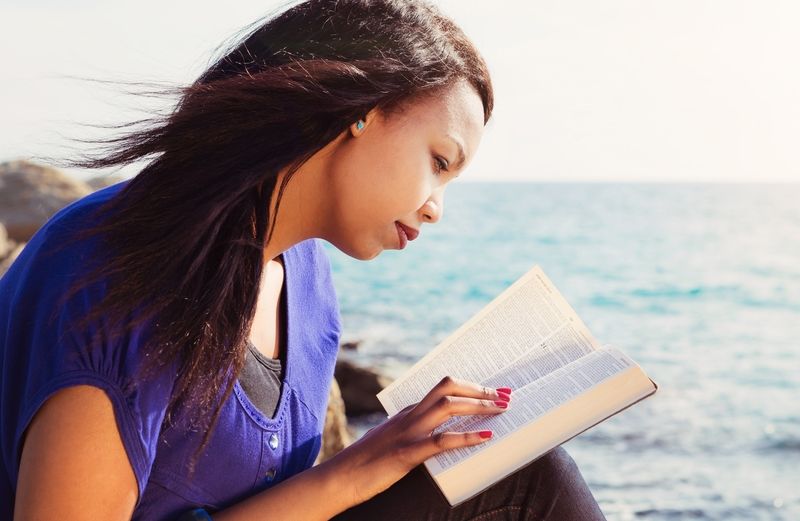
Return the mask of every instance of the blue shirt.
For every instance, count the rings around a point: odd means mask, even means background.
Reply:
[[[65,248],[55,249],[71,233],[81,227],[81,219],[120,190],[126,183],[120,183],[85,197],[58,212],[36,233],[0,282],[0,441],[3,447],[0,468],[0,519],[11,519],[18,476],[22,434],[43,401],[59,389],[84,383],[104,389],[112,402],[117,426],[138,484],[139,496],[132,519],[172,519],[196,505],[213,510],[224,508],[312,466],[319,451],[340,334],[340,316],[328,259],[319,239],[306,240],[283,252],[286,302],[286,363],[280,398],[273,418],[264,416],[249,400],[237,379],[231,397],[223,404],[220,416],[206,450],[199,458],[193,479],[189,480],[187,465],[204,434],[184,428],[180,418],[168,427],[161,425],[175,381],[175,370],[167,370],[144,386],[130,387],[130,378],[142,358],[142,348],[148,337],[146,325],[126,335],[112,335],[102,316],[83,331],[67,327],[98,303],[104,293],[104,280],[88,286],[63,305],[57,306],[59,298],[88,262],[105,254],[96,239],[74,242]]]

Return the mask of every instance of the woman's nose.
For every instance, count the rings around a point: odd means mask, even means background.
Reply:
[[[443,197],[436,198],[432,197],[422,206],[422,218],[423,222],[431,223],[435,223],[439,221],[443,214]]]

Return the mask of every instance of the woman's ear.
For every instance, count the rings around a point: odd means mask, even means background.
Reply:
[[[376,109],[372,109],[364,116],[363,116],[351,124],[349,127],[350,132],[353,137],[358,137],[365,132],[367,128],[374,119],[376,114]]]

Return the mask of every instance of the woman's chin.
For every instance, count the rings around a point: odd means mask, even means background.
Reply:
[[[367,245],[361,244],[348,244],[334,243],[335,247],[347,255],[355,259],[365,261],[371,260],[377,257],[384,249],[381,244],[371,244]]]
[[[380,247],[367,250],[357,257],[356,258],[360,260],[365,261],[371,260],[375,258],[383,252],[383,248]]]

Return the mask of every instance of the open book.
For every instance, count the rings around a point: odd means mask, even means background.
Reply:
[[[407,373],[376,395],[390,417],[407,406],[419,402],[446,374],[493,388],[508,386],[513,389],[510,409],[497,414],[458,416],[449,419],[434,431],[467,431],[489,429],[495,433],[490,440],[473,446],[444,451],[425,461],[425,467],[452,507],[467,500],[561,444],[656,391],[657,386],[636,363],[617,349],[601,347],[578,316],[539,267],[535,266],[415,364]]]

